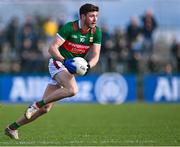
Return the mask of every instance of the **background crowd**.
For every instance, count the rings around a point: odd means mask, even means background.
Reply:
[[[140,16],[132,16],[129,20],[129,24],[124,28],[119,27],[115,28],[110,33],[109,29],[105,23],[100,24],[103,34],[101,55],[100,60],[96,68],[91,71],[92,72],[100,73],[105,72],[136,73],[135,74],[151,72],[152,73],[171,73],[180,71],[180,42],[179,44],[175,37],[174,40],[171,44],[167,44],[162,38],[154,39],[155,33],[158,29],[158,23],[150,8],[145,13]],[[35,15],[33,16],[26,16],[23,23],[20,23],[18,17],[12,17],[9,22],[5,26],[7,27],[0,27],[0,71],[1,73],[38,72],[48,72],[47,67],[49,56],[48,52],[49,44],[58,30],[65,22],[59,19],[48,16],[43,16]]]

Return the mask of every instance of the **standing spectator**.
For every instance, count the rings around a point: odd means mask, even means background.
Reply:
[[[151,9],[148,9],[145,13],[143,17],[142,15],[142,24],[143,22],[142,26],[143,24],[142,29],[142,31],[144,39],[144,45],[145,53],[146,51],[149,55],[150,54],[152,53],[153,45],[153,39],[152,37],[153,33],[157,27],[157,22],[155,18]]]
[[[147,69],[148,67],[147,71],[150,73],[155,73],[159,72],[160,68],[159,69],[160,66],[158,60],[158,56],[154,54],[150,56],[148,61],[147,64]]]
[[[19,54],[21,61],[22,71],[27,72],[31,69],[33,73],[34,72],[38,70],[39,70],[40,65],[39,60],[42,58],[39,58],[39,52],[37,48],[37,40],[38,38],[34,24],[29,17],[28,17],[21,29],[20,31],[19,38]]]
[[[116,67],[116,71],[118,72],[122,72],[121,73],[126,71],[128,70],[127,66],[129,61],[129,48],[127,47],[126,32],[121,28],[116,28],[114,33],[115,47],[114,46],[116,53],[116,59],[115,59],[117,63]]]
[[[136,51],[140,51],[142,47],[142,41],[141,28],[138,22],[138,20],[136,16],[132,16],[129,24],[127,27],[126,34],[127,32],[127,40],[128,46],[131,50]]]
[[[44,24],[43,25],[43,29],[45,34],[47,38],[47,41],[50,42],[51,42],[54,37],[55,36],[57,31],[58,31],[58,27],[59,27],[57,22],[51,17],[48,17]]]
[[[130,22],[130,23],[127,27],[126,34],[127,32],[127,39],[128,47],[130,51],[129,68],[129,72],[136,73],[140,72],[139,71],[139,63],[141,59],[142,42],[141,28],[139,24],[138,20],[136,16],[132,16]]]
[[[131,73],[135,73],[133,74],[138,73],[139,73],[139,66],[140,58],[140,54],[136,52],[132,53],[130,55],[128,67],[128,71]]]
[[[31,24],[33,23],[25,23],[22,27],[21,31],[20,29],[19,38],[19,53],[21,58],[22,56],[22,55],[25,43],[26,44],[28,44],[28,48],[30,49],[34,48],[35,50],[37,47],[37,39],[38,37],[35,31],[34,25]]]
[[[32,42],[30,39],[25,39],[23,43],[23,45],[21,49],[21,61],[22,71],[25,72],[30,72],[28,71],[34,72],[41,71],[41,70],[43,67],[43,56],[41,52],[36,48],[33,47]]]
[[[102,46],[101,44],[102,49],[101,53],[100,62],[102,72],[108,71],[109,69],[109,58],[107,58],[108,56],[109,46],[108,44],[110,43],[107,43],[112,37],[108,29],[108,27],[104,22],[101,26],[102,34]]]
[[[164,69],[164,73],[167,75],[171,76],[173,73],[173,67],[172,63],[168,62],[165,66]]]
[[[178,41],[174,41],[171,47],[171,52],[174,59],[175,59],[177,72],[180,72],[180,42]]]
[[[34,29],[31,25],[27,24],[25,24],[22,28],[21,32],[20,30],[19,38],[19,42],[20,44],[19,45],[21,49],[23,45],[23,42],[27,39],[29,39],[32,43],[33,47],[36,47],[37,45],[37,35],[34,30]]]
[[[6,42],[5,30],[0,24],[0,72],[4,72],[8,71],[7,66],[4,60],[4,57],[5,47],[7,43]]]
[[[16,52],[17,44],[17,39],[19,28],[18,18],[17,17],[13,17],[10,21],[8,25],[7,24],[6,32],[7,40],[9,43],[10,47],[13,52]]]
[[[4,28],[0,26],[0,55],[1,57],[3,45],[5,44],[6,40],[5,32]]]

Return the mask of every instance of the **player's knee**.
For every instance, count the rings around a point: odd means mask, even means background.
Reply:
[[[68,91],[69,91],[69,95],[72,96],[76,95],[78,92],[78,87],[72,87],[74,88],[69,88]]]

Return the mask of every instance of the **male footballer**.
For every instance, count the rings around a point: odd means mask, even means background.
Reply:
[[[98,6],[91,4],[85,4],[80,7],[79,11],[80,19],[75,21],[66,23],[65,25],[61,27],[54,39],[49,48],[49,52],[51,56],[49,60],[49,72],[51,76],[51,79],[47,86],[41,101],[34,102],[33,104],[29,106],[22,117],[5,128],[5,135],[6,135],[13,139],[19,139],[18,132],[18,128],[33,121],[44,114],[49,112],[55,102],[62,99],[76,95],[78,91],[78,87],[75,78],[74,74],[76,74],[76,68],[73,62],[73,57],[82,57],[86,59],[88,63],[88,70],[96,65],[99,59],[101,46],[101,42],[102,34],[100,28],[96,26],[98,15],[99,10]]]

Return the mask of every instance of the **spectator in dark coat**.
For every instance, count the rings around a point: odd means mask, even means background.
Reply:
[[[143,17],[142,15],[142,31],[144,38],[144,47],[145,51],[148,51],[146,52],[151,53],[153,48],[153,40],[152,36],[154,32],[157,27],[157,22],[154,15],[153,14],[152,10],[150,9],[148,9],[145,13]]]

